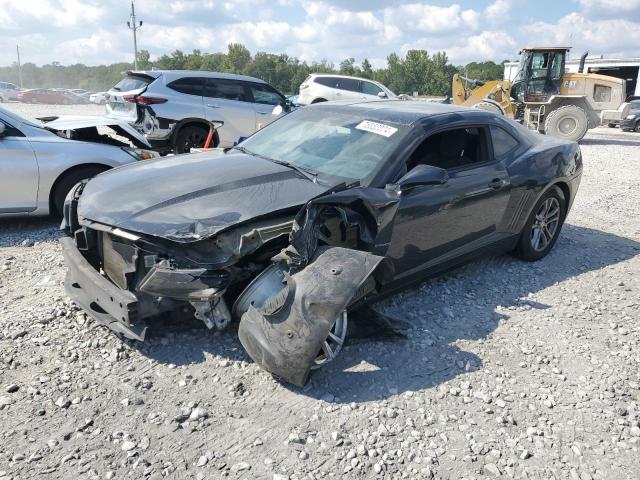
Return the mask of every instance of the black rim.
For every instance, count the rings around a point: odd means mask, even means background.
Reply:
[[[197,132],[193,132],[186,136],[182,146],[183,148],[183,152],[189,152],[191,148],[201,148],[204,144],[205,138],[203,134]]]

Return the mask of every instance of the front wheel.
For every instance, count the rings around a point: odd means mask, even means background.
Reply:
[[[557,108],[546,115],[546,119],[544,123],[544,129],[546,134],[556,137],[577,142],[584,137],[588,129],[588,118],[585,110],[580,107],[573,105],[568,105]]]
[[[83,180],[89,179],[106,170],[106,168],[90,167],[81,167],[67,173],[61,178],[57,182],[52,193],[52,198],[54,210],[53,214],[60,216],[63,215],[64,202],[71,188]]]
[[[523,229],[517,246],[515,252],[518,257],[527,261],[536,261],[546,256],[553,247],[558,237],[564,221],[566,213],[566,201],[562,192],[556,187],[552,187],[549,191],[544,194],[536,204],[531,213]]]

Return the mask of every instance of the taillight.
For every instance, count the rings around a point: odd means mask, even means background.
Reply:
[[[142,96],[138,96],[136,100],[137,103],[140,104],[144,105],[161,104],[167,102],[167,98],[152,97]]]
[[[122,97],[126,101],[132,103],[136,103],[142,105],[146,105],[161,104],[167,102],[167,99],[164,98],[135,95],[126,95]]]

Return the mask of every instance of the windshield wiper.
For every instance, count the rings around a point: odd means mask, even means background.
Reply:
[[[303,168],[293,164],[280,160],[275,159],[267,156],[250,151],[239,145],[237,145],[231,148],[246,154],[253,155],[264,159],[280,165],[285,166],[294,170],[313,182],[318,183],[317,173]]]

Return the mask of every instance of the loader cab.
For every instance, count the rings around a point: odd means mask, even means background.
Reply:
[[[565,67],[565,59],[570,47],[556,47],[554,48],[525,48],[520,53],[520,62],[513,82],[512,95],[518,102],[527,103],[540,103],[547,102],[551,96],[559,94]]]

